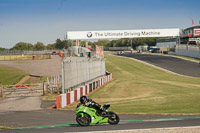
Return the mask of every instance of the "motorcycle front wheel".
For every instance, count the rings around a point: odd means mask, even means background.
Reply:
[[[89,115],[85,113],[84,114],[83,118],[81,114],[78,114],[76,117],[76,119],[77,123],[82,126],[89,126],[91,121],[91,119]]]
[[[107,118],[109,118],[108,121],[109,124],[114,125],[118,124],[120,120],[118,115],[116,113],[112,112],[108,112],[110,116]]]

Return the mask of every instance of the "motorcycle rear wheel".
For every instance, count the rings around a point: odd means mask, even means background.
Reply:
[[[91,119],[89,115],[85,113],[84,114],[83,118],[81,114],[80,114],[76,116],[76,120],[79,125],[84,126],[89,126],[91,121]]]
[[[118,124],[120,120],[118,115],[116,113],[112,112],[107,112],[111,115],[108,117],[108,123],[112,125],[114,125]]]

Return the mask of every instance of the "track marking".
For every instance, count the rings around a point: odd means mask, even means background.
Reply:
[[[154,129],[159,130],[167,130],[180,129],[180,128],[183,129],[187,129],[200,128],[200,126],[190,126],[186,127],[176,127],[162,128],[155,128],[141,129],[136,129],[122,130],[116,130],[102,131],[88,131],[90,132],[86,131],[88,133],[103,133],[101,132],[106,133],[111,133],[116,132],[114,133],[119,132],[121,132],[119,133],[124,132],[132,132],[139,131],[137,132],[142,131],[147,131],[156,130]],[[75,132],[78,133],[85,133],[83,132]],[[72,133],[73,132],[69,132],[67,133]],[[68,132],[64,132],[66,133]]]
[[[120,124],[130,122],[138,122],[153,121],[165,121],[176,120],[180,120],[194,118],[200,118],[200,115],[196,116],[191,116],[175,117],[165,118],[149,119],[133,120],[122,120],[121,119]],[[29,127],[25,127],[13,128],[14,130],[17,129],[35,129],[44,128],[48,128],[63,127],[78,126],[80,126],[76,123],[71,123],[67,124],[63,124],[49,125],[37,126]]]

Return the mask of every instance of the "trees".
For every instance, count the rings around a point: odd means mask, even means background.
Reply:
[[[56,40],[56,46],[55,44],[56,48],[57,49],[63,49],[64,47],[64,43],[59,39]]]
[[[52,43],[54,44],[48,44],[46,48],[48,49],[46,50],[52,50],[56,49],[56,43]]]
[[[30,44],[32,43],[27,43],[27,49],[25,49],[29,51],[30,50],[34,50],[34,45]]]
[[[33,48],[33,45],[29,43],[21,42],[17,43],[12,49],[15,50],[29,50],[29,48]]]
[[[2,51],[7,50],[5,48],[1,48],[0,46],[0,51]]]
[[[107,47],[130,47],[132,44],[132,48],[134,48],[134,50],[137,46],[141,45],[145,45],[154,46],[156,45],[156,39],[158,38],[124,38],[116,40],[109,41],[111,40],[99,40],[96,42],[91,43],[93,42],[88,43],[92,46],[97,45]]]
[[[46,47],[42,42],[38,42],[34,45],[30,43],[20,42],[18,43],[12,48],[10,49],[13,50],[42,50],[46,49]]]
[[[142,45],[155,46],[156,44],[156,40],[157,38],[153,37],[155,38],[124,38],[116,40],[99,40],[95,42],[88,42],[88,44],[94,48],[95,48],[96,44],[97,45],[105,47],[130,47],[131,45],[134,50],[137,46]],[[66,49],[71,46],[75,46],[76,45],[76,41],[68,40],[62,40],[58,38],[55,43],[51,44],[48,44],[46,47],[42,42],[38,42],[34,45],[30,43],[20,42],[15,45],[11,50],[43,50],[47,49],[50,50],[57,49],[61,49],[65,48]],[[82,43],[79,45],[84,46],[85,44],[85,42],[83,41],[79,42]],[[0,50],[2,50],[1,48]]]
[[[55,44],[55,48],[58,49],[63,49],[64,48],[66,49],[73,44],[72,43],[71,41],[63,40],[63,41],[59,39],[57,39]]]
[[[47,50],[60,49],[67,48],[72,45],[72,41],[63,40],[57,39],[55,43],[51,44],[48,44],[47,46],[42,43],[43,42],[38,42],[35,44],[34,45],[30,43],[23,42],[19,42],[9,50],[42,50],[49,49]]]
[[[41,42],[37,42],[34,46],[34,50],[45,50],[46,48],[46,46]]]
[[[99,40],[96,42],[94,42],[94,45],[102,46],[106,47],[110,42],[109,40]]]

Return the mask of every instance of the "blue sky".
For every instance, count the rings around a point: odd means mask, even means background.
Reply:
[[[194,19],[195,25],[198,25],[200,20],[200,0],[0,0],[0,47],[9,48],[13,47],[17,43],[21,41],[34,44],[38,41],[42,42],[46,45],[50,43],[54,43],[57,38],[63,39],[67,31],[82,30],[127,30],[142,29],[165,28],[186,28],[192,26],[192,19]]]

